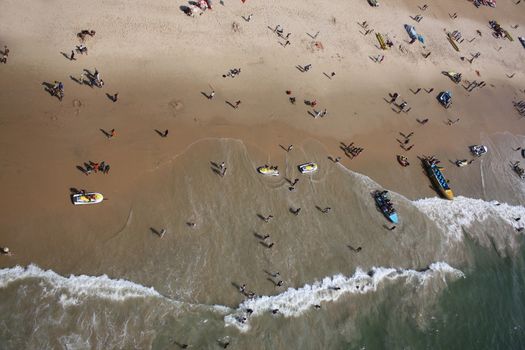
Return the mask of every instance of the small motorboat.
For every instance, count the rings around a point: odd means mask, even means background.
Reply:
[[[373,194],[374,199],[378,208],[388,220],[395,224],[399,223],[398,222],[398,216],[396,210],[394,209],[390,199],[388,195],[388,191],[384,190],[385,191],[375,190]]]
[[[474,156],[479,157],[484,154],[487,153],[488,149],[486,146],[482,145],[471,145],[473,146],[469,146],[469,148],[471,152]]]
[[[101,202],[105,199],[101,193],[92,192],[88,192],[86,193],[80,193],[72,194],[71,197],[72,203],[75,205],[79,205],[96,204]]]
[[[278,176],[279,174],[279,172],[277,166],[273,166],[265,165],[260,167],[259,168],[258,166],[257,171],[261,174],[269,176]]]
[[[462,159],[464,160],[456,160],[455,164],[459,167],[463,167],[467,165],[468,165],[468,160],[466,159]]]
[[[444,91],[440,93],[439,93],[437,97],[438,100],[440,104],[444,107],[448,109],[450,106],[452,102],[452,93],[449,91]]]
[[[410,164],[407,157],[406,157],[402,155],[397,155],[397,159],[400,165],[404,167],[409,166]]]
[[[305,163],[298,166],[298,170],[303,174],[313,173],[313,172],[317,171],[318,167],[317,163],[309,162],[307,163]]]

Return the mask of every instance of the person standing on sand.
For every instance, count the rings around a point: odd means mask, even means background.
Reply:
[[[108,138],[110,139],[114,137],[115,135],[116,137],[116,133],[115,129],[112,129],[109,134]]]
[[[112,98],[113,103],[114,102],[117,102],[119,94],[118,92],[114,94]]]
[[[241,103],[241,100],[239,100],[235,102],[235,104],[236,105],[233,107],[237,109]]]
[[[215,91],[212,91],[208,97],[209,100],[210,98],[210,100],[214,98],[215,94]]]
[[[263,219],[267,224],[273,217],[273,215],[268,215],[268,216],[263,218]]]
[[[75,54],[74,50],[71,50],[70,60],[77,60],[75,58]]]

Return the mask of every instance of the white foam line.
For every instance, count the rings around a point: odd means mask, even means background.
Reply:
[[[232,312],[230,307],[219,305],[205,305],[188,303],[175,300],[161,294],[152,287],[147,287],[134,282],[122,279],[112,279],[105,275],[98,276],[76,275],[71,275],[67,277],[62,276],[51,270],[44,270],[32,264],[27,267],[16,266],[12,268],[0,269],[0,289],[7,288],[10,284],[30,279],[37,279],[46,282],[46,285],[41,285],[43,293],[48,296],[54,297],[64,307],[81,304],[89,298],[104,299],[120,302],[130,299],[151,297],[165,300],[176,306],[186,306],[192,308],[200,308],[218,313],[222,315]]]
[[[380,267],[374,268],[368,273],[358,268],[352,277],[348,277],[340,274],[330,277],[326,277],[321,281],[315,282],[311,285],[307,284],[301,288],[295,289],[291,288],[280,294],[273,296],[263,296],[246,300],[231,314],[227,315],[224,319],[226,325],[238,328],[242,333],[250,330],[250,319],[278,308],[278,314],[287,317],[297,317],[309,310],[315,305],[325,302],[335,301],[345,294],[363,294],[376,291],[379,285],[385,281],[405,278],[407,282],[417,282],[423,285],[429,278],[441,275],[444,280],[446,274],[456,278],[464,277],[464,273],[443,262],[438,262],[431,265],[424,271],[419,272],[414,270],[389,268]],[[246,311],[251,309],[251,314]]]
[[[498,218],[513,226],[517,225],[514,219],[520,217],[525,218],[525,207],[521,206],[513,206],[508,204],[495,202],[488,202],[481,199],[473,199],[460,196],[451,201],[438,198],[430,198],[417,200],[413,202],[414,205],[436,223],[450,239],[460,241],[463,237],[462,227],[468,228],[475,222],[480,223],[490,217]]]
[[[42,279],[49,283],[51,287],[47,289],[47,292],[59,296],[59,301],[69,304],[74,304],[78,303],[80,299],[90,296],[117,301],[122,301],[131,298],[164,297],[152,287],[147,287],[122,279],[112,279],[105,275],[100,276],[72,275],[68,277],[64,277],[51,270],[44,270],[35,265],[30,264],[27,268],[19,266],[0,270],[0,288],[5,288],[12,283],[26,279]]]

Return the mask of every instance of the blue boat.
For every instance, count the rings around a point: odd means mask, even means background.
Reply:
[[[385,190],[383,191],[378,190],[373,192],[373,196],[376,204],[378,208],[389,221],[395,224],[398,224],[398,216],[396,210],[394,209],[390,199],[388,196],[388,191]]]

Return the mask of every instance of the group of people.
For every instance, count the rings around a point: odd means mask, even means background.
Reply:
[[[220,162],[222,163],[218,164],[212,162],[213,167],[213,171],[219,175],[220,177],[224,177],[226,173],[227,169],[226,165],[225,167],[225,162]]]
[[[63,83],[59,81],[55,81],[53,85],[52,86],[48,88],[48,92],[53,96],[57,97],[61,102],[64,96],[64,87]]]
[[[240,75],[241,71],[241,68],[234,68],[232,69],[231,69],[227,72],[228,73],[223,75],[223,78],[229,77],[234,78],[239,75]]]
[[[284,36],[284,31],[283,27],[279,24],[278,24],[273,31],[273,32],[277,34],[279,38],[286,40],[283,44],[282,42],[281,44],[284,48],[292,43],[289,41],[289,38],[291,34],[291,32],[290,32],[285,35]]]
[[[110,170],[110,165],[103,161],[99,163],[97,162],[88,161],[90,162],[85,162],[84,165],[83,172],[87,175],[89,175],[94,172],[94,173],[98,173],[99,172],[104,174],[108,174]]]
[[[413,136],[414,132],[411,132],[407,135],[404,134],[400,132],[400,135],[404,138],[401,140],[397,139],[398,142],[401,148],[406,151],[410,151],[414,146],[414,144],[410,145],[410,138]]]
[[[344,151],[346,156],[353,158],[357,157],[357,156],[365,149],[360,147],[354,146],[354,141],[347,146],[342,148]]]
[[[514,102],[514,106],[518,112],[521,116],[525,117],[525,100],[519,100],[521,101]]]

